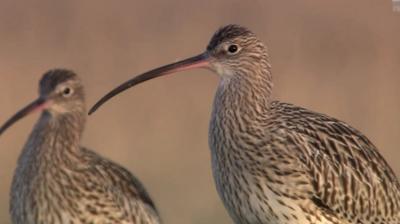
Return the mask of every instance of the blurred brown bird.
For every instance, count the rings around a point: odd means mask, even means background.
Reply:
[[[237,224],[273,224],[298,223],[309,224],[400,224],[400,185],[397,177],[373,144],[361,133],[347,124],[334,118],[293,105],[273,100],[271,94],[273,85],[267,47],[247,28],[236,25],[228,25],[217,31],[209,43],[206,51],[200,55],[158,68],[140,75],[124,83],[103,97],[90,111],[91,113],[108,100],[119,93],[146,80],[176,72],[201,67],[210,69],[220,75],[220,82],[215,96],[209,131],[209,144],[211,149],[213,172],[218,192],[230,215]]]
[[[126,169],[86,148],[80,146],[81,138],[85,126],[86,115],[83,84],[75,73],[69,70],[55,69],[45,73],[40,82],[40,94],[39,98],[20,111],[7,121],[0,129],[0,135],[15,122],[34,111],[43,111],[28,140],[19,158],[17,167],[14,176],[11,191],[10,210],[12,222],[16,224],[51,224],[90,223],[109,224],[113,223],[136,224],[159,224],[160,220],[156,207],[140,182]]]

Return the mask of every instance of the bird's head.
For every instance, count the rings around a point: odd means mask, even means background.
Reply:
[[[31,113],[39,111],[46,111],[53,117],[75,113],[84,113],[85,109],[84,102],[84,94],[82,82],[75,73],[69,70],[61,69],[54,69],[45,73],[39,83],[39,97],[31,103],[19,111],[0,127],[0,135],[10,126],[22,118]]]
[[[55,116],[62,114],[69,113],[79,112],[84,110],[84,90],[82,82],[79,78],[73,71],[61,69],[55,69],[49,71],[43,75],[39,85],[40,86],[39,91],[40,95],[39,99],[43,99],[46,103],[44,109],[48,111]]]
[[[234,75],[246,75],[251,74],[250,70],[258,68],[260,63],[264,60],[267,64],[267,54],[265,45],[257,38],[255,34],[246,28],[238,25],[230,25],[220,28],[213,36],[208,45],[205,53],[209,62],[209,67],[223,78],[228,78]]]
[[[192,57],[151,70],[135,77],[122,84],[107,94],[94,105],[90,110],[89,114],[93,113],[103,104],[111,98],[125,90],[138,84],[151,79],[169,74],[196,68],[206,68],[214,71],[221,76],[222,79],[251,75],[253,69],[269,69],[267,53],[265,45],[256,37],[256,35],[246,28],[238,25],[228,25],[219,29],[213,36],[204,52],[196,56]]]

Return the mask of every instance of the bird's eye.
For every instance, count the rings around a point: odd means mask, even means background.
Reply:
[[[239,48],[238,47],[237,45],[233,44],[228,47],[228,52],[231,54],[237,53]]]
[[[67,87],[62,91],[62,93],[64,97],[68,97],[72,95],[73,91],[71,88]]]

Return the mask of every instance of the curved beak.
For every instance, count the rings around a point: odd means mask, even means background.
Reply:
[[[0,128],[0,135],[7,129],[11,126],[16,122],[27,115],[33,112],[40,111],[41,111],[47,107],[49,102],[50,101],[46,99],[41,97],[39,98],[28,105],[19,111],[4,123]]]
[[[93,113],[102,105],[107,101],[118,94],[136,85],[151,79],[169,74],[176,73],[176,72],[188,70],[196,68],[202,68],[209,67],[209,57],[207,53],[202,53],[202,54],[174,63],[163,66],[149,71],[139,75],[127,81],[114,89],[100,99],[89,111],[89,115]]]

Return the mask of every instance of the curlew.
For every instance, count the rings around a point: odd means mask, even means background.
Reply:
[[[110,224],[116,223],[131,224],[159,224],[160,220],[157,210],[148,194],[142,185],[128,170],[84,147],[80,146],[81,138],[86,118],[84,98],[84,91],[82,83],[76,74],[70,70],[54,69],[44,74],[40,82],[39,98],[11,117],[0,129],[0,135],[15,122],[34,111],[42,111],[40,118],[36,124],[19,158],[16,170],[13,178],[11,190],[10,209],[13,224],[54,224],[87,223]]]
[[[263,223],[274,224],[296,223],[307,224],[400,224],[400,185],[396,175],[374,145],[359,131],[347,124],[332,117],[311,111],[294,105],[273,100],[271,94],[273,85],[267,48],[249,29],[236,25],[228,25],[218,30],[213,36],[205,52],[199,55],[146,72],[124,83],[103,97],[91,110],[92,113],[102,104],[115,95],[137,84],[153,78],[180,71],[196,68],[209,68],[220,76],[220,81],[215,95],[209,130],[209,145],[211,149],[212,168],[217,190],[225,206],[235,223],[259,224]]]

